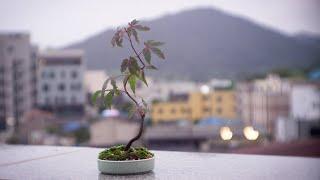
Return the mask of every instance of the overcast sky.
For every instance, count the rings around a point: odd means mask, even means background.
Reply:
[[[289,34],[298,33],[303,31],[313,33],[320,34],[320,0],[125,0],[28,0],[0,0],[0,31],[26,31],[31,33],[32,41],[42,47],[57,47],[66,45],[73,42],[81,40],[105,29],[123,24],[135,18],[144,20],[153,19],[168,13],[175,13],[182,10],[200,7],[211,7],[220,9],[233,14],[248,18],[258,23],[262,24]]]

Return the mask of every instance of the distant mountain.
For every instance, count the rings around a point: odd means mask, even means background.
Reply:
[[[306,33],[302,33],[297,35],[296,34],[295,38],[302,43],[306,45],[310,45],[309,46],[318,48],[319,51],[320,49],[320,35],[315,35]]]
[[[162,70],[152,75],[160,76],[186,78],[203,81],[215,77],[221,77],[237,79],[247,75],[258,73],[262,73],[272,69],[285,68],[299,68],[308,66],[320,58],[318,49],[308,44],[303,43],[297,39],[256,24],[243,18],[235,17],[214,9],[196,9],[165,16],[155,20],[142,22],[151,27],[151,32],[144,33],[141,37],[146,40],[150,38],[166,42],[164,49],[166,56],[166,62],[162,62],[158,59],[156,65]],[[120,61],[130,53],[127,50],[119,48],[112,48],[110,43],[114,30],[106,30],[87,39],[82,42],[76,43],[68,46],[65,48],[80,48],[86,51],[87,64],[89,69],[104,69],[109,70],[119,69]]]

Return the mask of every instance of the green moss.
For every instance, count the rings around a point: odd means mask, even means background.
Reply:
[[[131,160],[135,160],[152,158],[154,155],[154,154],[147,150],[149,149],[142,147],[133,148],[132,146],[128,151],[125,151],[125,147],[124,145],[120,145],[118,146],[114,146],[99,153],[99,154],[98,158],[102,160],[111,160],[116,161]]]

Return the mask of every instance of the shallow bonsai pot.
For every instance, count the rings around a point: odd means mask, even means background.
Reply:
[[[100,172],[107,174],[113,174],[117,175],[126,174],[130,174],[145,173],[153,170],[154,168],[154,164],[155,160],[153,156],[152,158],[139,160],[132,160],[118,161],[102,160],[98,159],[98,168]]]

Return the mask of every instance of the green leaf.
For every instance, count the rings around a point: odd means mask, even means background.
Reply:
[[[122,62],[121,67],[121,71],[122,73],[125,72],[125,71],[128,67],[129,63],[129,60],[128,59],[124,59]]]
[[[136,82],[136,76],[135,75],[131,75],[128,80],[129,81],[130,87],[133,93],[135,94]]]
[[[152,40],[148,40],[147,43],[149,46],[160,46],[165,44],[162,42]]]
[[[135,29],[132,29],[132,33],[135,38],[136,42],[139,43],[139,40],[137,32]]]
[[[92,94],[91,100],[93,104],[96,104],[97,99],[100,95],[101,94],[101,90],[96,91],[93,95]]]
[[[111,84],[113,88],[113,90],[112,90],[115,96],[116,94],[116,96],[120,95],[120,92],[116,84],[116,83],[115,79],[111,79]]]
[[[158,56],[159,58],[164,59],[165,59],[165,57],[163,53],[159,48],[152,47],[150,48],[152,52]]]
[[[158,70],[157,67],[156,67],[153,65],[147,65],[146,68],[149,69],[154,70]]]
[[[148,84],[145,78],[145,74],[143,70],[140,70],[138,76],[138,78],[146,84],[147,87],[148,85]]]
[[[140,69],[136,59],[134,57],[130,57],[129,63],[129,67],[127,68],[129,68],[129,72],[132,74],[137,74],[137,71]]]
[[[106,108],[110,109],[111,107],[114,94],[113,90],[112,92],[111,90],[105,97],[105,104]]]
[[[114,95],[119,96],[121,94],[119,89],[115,89],[114,91]]]
[[[116,90],[117,88],[116,81],[113,79],[111,79],[111,84],[113,88],[113,90]]]
[[[109,78],[106,80],[105,81],[102,87],[101,93],[101,97],[104,97],[105,92],[109,82],[111,78]]]
[[[143,50],[143,54],[146,61],[150,64],[151,62],[151,53],[149,49],[148,48],[144,48]]]
[[[165,44],[164,42],[156,42],[152,43],[152,46],[161,46]]]
[[[148,31],[151,29],[149,27],[140,25],[136,25],[133,27],[140,31]]]

